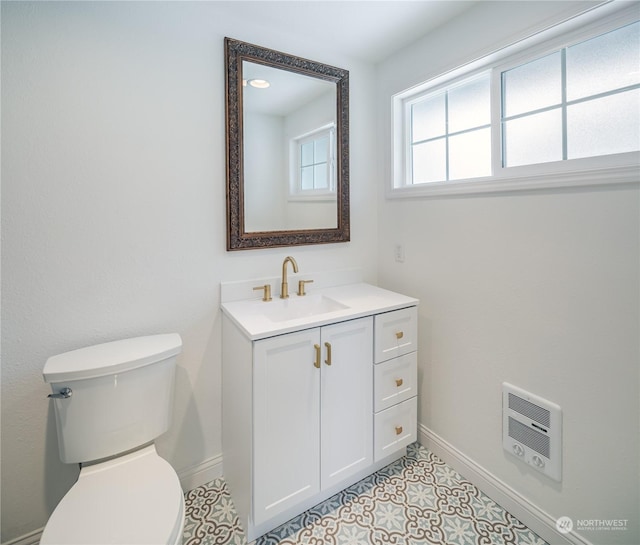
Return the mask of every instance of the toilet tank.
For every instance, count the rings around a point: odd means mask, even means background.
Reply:
[[[119,454],[152,441],[169,429],[172,410],[176,357],[181,351],[182,342],[179,334],[164,334],[121,340],[83,348],[48,358],[43,370],[45,382],[50,383],[54,395],[66,388],[71,388],[71,396],[52,398],[56,420],[60,458],[65,463],[88,462]]]

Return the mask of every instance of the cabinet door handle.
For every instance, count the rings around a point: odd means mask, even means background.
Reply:
[[[396,435],[400,435],[402,433],[403,429],[403,427],[401,426],[397,426],[395,427]]]
[[[325,361],[326,365],[330,366],[332,364],[331,345],[329,342],[325,342],[325,346],[327,350],[327,358]]]
[[[395,379],[396,385],[398,387],[402,386],[403,382],[403,379],[401,378],[397,379]]]
[[[320,368],[320,353],[321,349],[320,345],[316,344],[314,344],[315,354],[315,358],[314,365],[316,368]]]
[[[400,331],[395,333],[396,337],[398,340],[403,338],[403,331]]]

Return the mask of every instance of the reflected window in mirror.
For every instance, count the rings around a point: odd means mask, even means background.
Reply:
[[[335,126],[331,124],[312,132],[293,139],[290,146],[291,153],[290,200],[335,200],[336,196],[335,155]]]

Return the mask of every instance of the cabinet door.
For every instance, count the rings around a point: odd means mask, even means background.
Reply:
[[[345,479],[373,463],[373,371],[373,317],[368,317],[323,327],[321,331],[322,351],[321,418],[321,487],[325,489]]]
[[[320,379],[321,369],[315,367],[315,345],[321,342],[318,328],[256,341],[254,345],[254,398],[253,415],[254,429],[253,462],[254,472],[253,479],[254,493],[253,504],[254,524],[258,525],[319,492],[320,488]]]

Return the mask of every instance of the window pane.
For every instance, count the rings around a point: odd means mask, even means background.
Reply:
[[[568,107],[567,111],[568,151],[568,159],[636,151],[640,150],[640,90],[633,90],[590,101],[584,102]]]
[[[567,97],[569,101],[620,88],[640,82],[640,23],[635,23],[622,28],[568,48],[566,55],[567,77]]]
[[[313,141],[301,145],[301,165],[303,166],[312,165],[314,161],[314,145]]]
[[[412,152],[413,184],[441,181],[446,181],[446,148],[444,139],[437,140],[413,146]]]
[[[490,85],[489,74],[485,74],[482,78],[451,90],[448,97],[449,133],[452,133],[485,125],[490,124]]]
[[[505,151],[504,166],[509,167],[521,165],[550,162],[562,160],[562,124],[560,108],[549,111],[504,122]]]
[[[314,166],[304,167],[301,170],[301,190],[312,190],[314,187],[314,180],[313,176],[314,170]]]
[[[507,71],[502,74],[503,80],[504,118],[558,104],[561,102],[561,60],[560,51]]]
[[[491,132],[490,128],[485,128],[450,137],[449,142],[449,179],[459,179],[481,177],[491,175]]]
[[[325,163],[321,163],[314,166],[315,184],[315,189],[328,189],[327,164]]]
[[[329,139],[328,137],[324,137],[315,141],[315,162],[326,162],[328,158]]]
[[[446,130],[445,109],[445,96],[443,92],[437,95],[416,103],[411,106],[412,143],[444,135]]]

